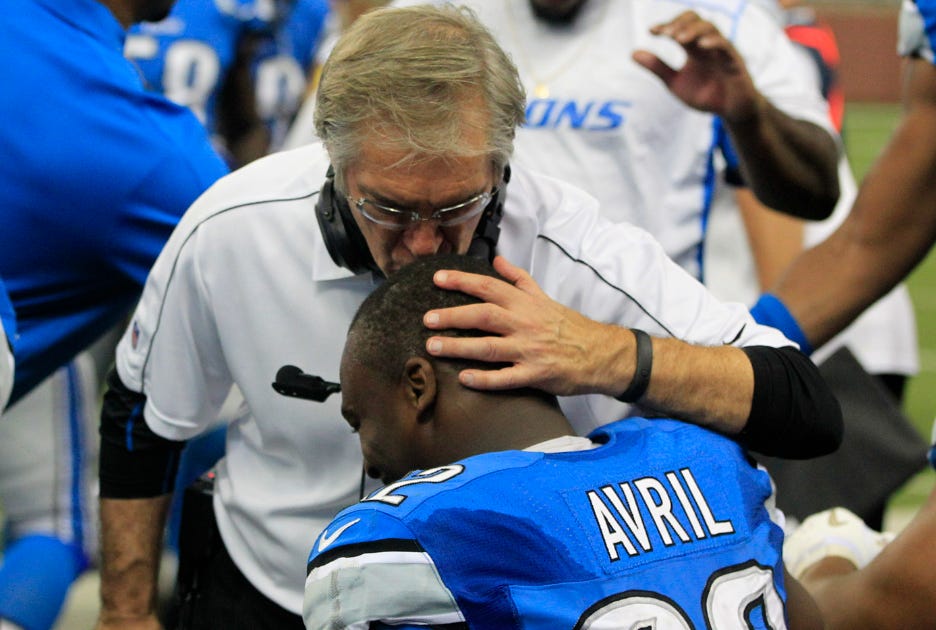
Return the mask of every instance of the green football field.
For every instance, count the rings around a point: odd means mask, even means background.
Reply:
[[[920,372],[908,385],[904,410],[924,436],[929,437],[936,414],[936,247],[907,280],[916,312],[920,349]],[[846,112],[844,135],[848,152],[855,174],[859,181],[874,161],[896,124],[900,111],[898,105],[865,104],[849,103]],[[919,504],[929,493],[936,482],[936,474],[930,469],[913,478],[895,497],[891,505],[900,508],[912,507]]]

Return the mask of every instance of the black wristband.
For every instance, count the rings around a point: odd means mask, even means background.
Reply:
[[[632,403],[640,399],[646,391],[649,385],[652,368],[653,358],[652,340],[646,332],[638,329],[631,329],[636,339],[636,366],[634,375],[628,388],[615,398],[621,402]]]

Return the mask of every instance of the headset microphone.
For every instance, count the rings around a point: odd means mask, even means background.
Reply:
[[[275,391],[282,395],[320,402],[324,402],[330,395],[340,391],[340,384],[322,379],[321,377],[304,373],[300,368],[292,365],[284,365],[277,372],[272,386]]]

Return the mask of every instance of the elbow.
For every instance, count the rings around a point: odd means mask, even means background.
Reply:
[[[789,459],[809,459],[829,454],[837,450],[843,440],[844,426],[841,408],[836,397],[813,363],[799,351],[791,347],[778,348],[758,346],[743,348],[752,364],[755,376],[755,388],[751,411],[747,424],[739,437],[746,447],[761,454]]]
[[[844,436],[844,420],[840,405],[837,399],[828,389],[822,396],[823,400],[817,403],[813,412],[815,421],[810,423],[816,425],[813,442],[803,453],[803,458],[814,458],[834,453],[841,446]]]

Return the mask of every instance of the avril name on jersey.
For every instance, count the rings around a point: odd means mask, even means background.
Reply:
[[[595,522],[601,534],[610,562],[620,560],[621,549],[630,557],[653,551],[650,527],[656,530],[658,539],[667,547],[734,533],[736,529],[730,519],[718,520],[689,468],[683,468],[676,472],[667,472],[660,478],[648,476],[586,491]]]

